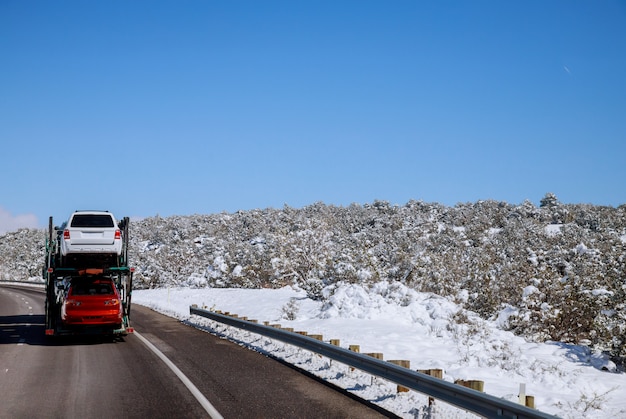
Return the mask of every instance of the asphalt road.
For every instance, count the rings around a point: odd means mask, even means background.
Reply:
[[[112,417],[189,418],[209,417],[208,413],[176,374],[135,335],[116,339],[89,337],[46,338],[44,331],[44,293],[38,290],[0,285],[0,418],[108,418]],[[386,417],[383,413],[279,362],[230,342],[182,324],[176,320],[134,304],[131,313],[131,323],[139,333],[175,364],[224,418],[365,418]]]

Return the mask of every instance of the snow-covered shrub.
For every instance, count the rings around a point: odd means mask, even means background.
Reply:
[[[400,283],[408,289],[428,292],[452,299],[487,319],[500,319],[502,326],[528,338],[560,340],[574,343],[586,339],[595,348],[609,352],[617,359],[626,357],[626,204],[616,208],[583,204],[563,204],[552,194],[547,194],[538,207],[527,200],[519,205],[487,200],[447,207],[440,204],[411,201],[401,207],[384,201],[340,207],[318,203],[299,209],[289,207],[218,214],[146,218],[131,223],[130,262],[136,268],[134,286],[142,288],[182,285],[221,287],[280,287],[291,285],[303,290],[312,298],[327,301],[326,289],[339,282],[371,288],[373,284]],[[0,236],[0,278],[41,278],[45,239],[45,231],[24,229]],[[410,294],[399,295],[398,304],[410,304]],[[387,289],[388,296],[400,290]]]

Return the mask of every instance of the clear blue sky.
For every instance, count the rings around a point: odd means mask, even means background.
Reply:
[[[44,227],[50,214],[61,220],[75,209],[109,209],[119,216],[183,215],[273,207],[300,207],[320,201],[338,206],[382,200],[401,205],[412,199],[449,205],[486,199],[520,203],[527,199],[537,204],[546,192],[554,192],[561,202],[618,206],[626,202],[626,0],[619,1],[209,1],[38,1],[0,0],[0,219],[9,224],[21,216]]]

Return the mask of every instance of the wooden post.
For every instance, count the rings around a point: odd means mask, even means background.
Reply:
[[[443,379],[443,370],[441,369],[428,369],[424,370],[417,370],[417,372],[431,376],[436,378]]]
[[[443,379],[443,370],[441,369],[428,369],[424,370],[418,370],[416,371],[436,378]],[[434,397],[429,396],[428,401],[429,399],[429,408],[433,406],[435,401]]]
[[[458,384],[468,388],[482,392],[484,392],[484,382],[479,380],[462,380],[458,379],[460,380],[455,380],[455,384]]]
[[[360,345],[349,345],[349,350],[354,352],[356,353],[360,353]],[[354,371],[355,369],[354,367],[350,367],[349,369],[350,371]]]
[[[525,400],[525,406],[531,408],[535,409],[535,403],[534,396],[526,395]]]
[[[323,341],[323,335],[319,334],[312,334],[308,336],[310,337],[317,340],[322,341]]]
[[[479,380],[469,380],[469,388],[482,392],[484,392],[484,382]]]
[[[375,352],[373,353],[365,353],[364,355],[370,356],[379,360],[384,360],[384,358],[383,353],[379,353]],[[376,376],[372,375],[371,378],[371,383],[373,386],[375,379],[376,381]]]
[[[410,361],[408,360],[389,360],[388,362],[392,363],[392,364],[400,366],[406,368],[410,368]],[[398,393],[403,392],[408,392],[410,389],[406,387],[399,385],[397,385],[397,391]]]
[[[330,344],[336,346],[340,346],[340,339],[330,339]]]
[[[400,366],[406,368],[410,368],[410,361],[408,360],[389,360],[388,362],[392,363],[392,364]]]

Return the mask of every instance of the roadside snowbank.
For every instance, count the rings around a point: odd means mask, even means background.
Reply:
[[[325,340],[340,339],[342,348],[352,344],[360,345],[361,352],[382,352],[385,359],[408,359],[412,369],[443,368],[445,380],[465,379],[483,380],[487,393],[513,401],[517,401],[520,383],[526,384],[526,394],[533,395],[538,410],[568,418],[600,418],[626,416],[626,374],[618,372],[614,364],[601,354],[593,353],[587,347],[551,342],[543,344],[532,343],[498,328],[497,323],[483,320],[477,315],[463,310],[447,299],[432,294],[416,292],[396,283],[381,282],[369,288],[352,284],[337,285],[325,290],[326,302],[322,303],[309,299],[304,292],[290,287],[279,289],[237,289],[187,288],[139,290],[133,292],[133,302],[152,308],[159,312],[209,328],[213,332],[264,353],[284,359],[382,406],[404,417],[422,417],[428,415],[428,398],[414,392],[397,393],[394,385],[322,359],[302,350],[230,327],[189,315],[189,306],[193,304],[210,309],[223,311],[323,335]],[[440,403],[436,405],[431,417],[469,417],[473,416]]]

